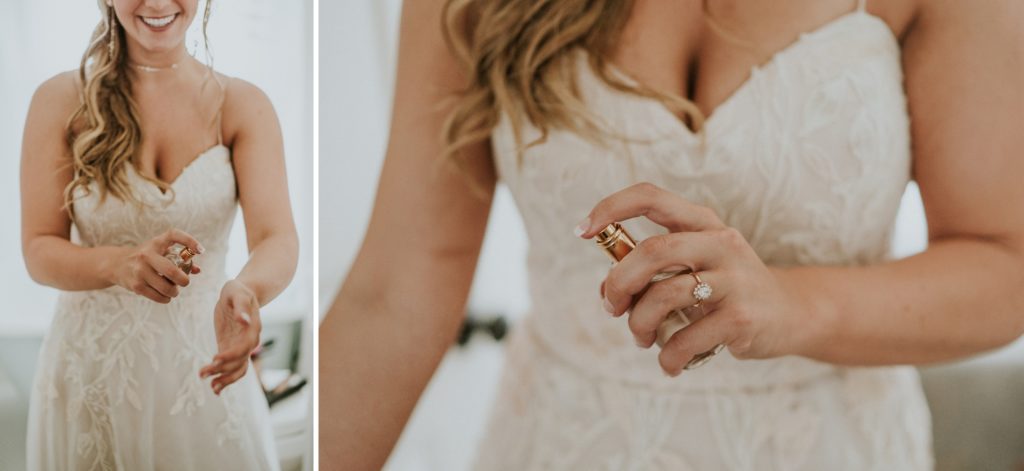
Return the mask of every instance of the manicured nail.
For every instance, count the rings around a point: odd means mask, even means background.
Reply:
[[[239,313],[239,316],[242,321],[246,324],[251,324],[251,316],[247,313],[243,311]]]
[[[591,224],[589,217],[579,222],[579,223],[574,230],[574,234],[576,237],[580,237],[589,230]]]
[[[611,315],[614,315],[614,307],[607,298],[603,298],[603,307],[605,311]]]
[[[197,242],[197,254],[201,254],[205,252],[205,249],[202,244],[198,244]]]

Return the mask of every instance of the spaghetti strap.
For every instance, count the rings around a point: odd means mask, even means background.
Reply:
[[[226,95],[227,85],[226,83],[222,83],[220,79],[214,78],[221,90],[221,101],[219,105],[216,117],[217,141],[218,146],[223,146],[223,133],[222,124],[223,108],[226,101]]]

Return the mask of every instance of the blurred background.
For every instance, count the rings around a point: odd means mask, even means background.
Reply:
[[[51,321],[57,290],[34,284],[25,270],[20,255],[18,166],[22,131],[31,96],[39,83],[60,72],[76,68],[100,17],[96,1],[68,0],[0,0],[0,166],[0,202],[0,220],[6,221],[0,235],[0,245],[9,248],[0,269],[3,305],[0,311],[0,470],[24,469],[24,440],[28,395],[40,343]],[[313,214],[313,1],[232,0],[214,2],[209,27],[210,45],[217,71],[248,80],[263,89],[272,101],[282,125],[292,206],[300,236],[300,261],[294,281],[280,297],[263,309],[263,341],[274,340],[263,358],[264,383],[274,383],[293,372],[312,381]],[[284,470],[312,469],[312,385],[271,406],[274,433]],[[237,273],[247,258],[243,220],[238,216],[230,241],[228,274]],[[186,46],[204,60],[198,19],[191,29]]]
[[[358,249],[369,218],[385,147],[391,106],[400,0],[366,0],[320,3],[320,252],[320,316],[326,312]],[[1024,469],[1024,341],[967,361],[922,369],[925,387],[933,414],[937,470],[985,469],[998,470]],[[465,346],[453,346],[428,387],[388,463],[388,470],[467,470],[492,403],[503,358],[501,342],[494,339],[492,325],[469,337]],[[478,270],[469,303],[469,316],[486,325],[497,316],[503,316],[512,330],[528,306],[525,265],[526,239],[518,214],[504,186],[497,193]],[[926,248],[926,223],[917,187],[911,183],[904,197],[893,242],[894,254],[904,257]]]

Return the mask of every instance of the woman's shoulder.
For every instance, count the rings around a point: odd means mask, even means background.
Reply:
[[[257,132],[268,116],[276,118],[276,114],[268,96],[260,87],[246,80],[217,73],[216,77],[224,91],[222,110],[224,123],[223,127],[226,140],[234,140],[230,137],[236,136],[250,130]]]
[[[81,103],[81,85],[77,70],[71,70],[54,75],[41,83],[37,88],[32,98],[29,110],[29,118],[25,126],[48,130],[46,132],[63,133],[71,116],[75,113]]]
[[[59,73],[42,82],[36,89],[33,99],[33,103],[43,104],[48,107],[57,109],[73,111],[80,103],[80,98],[81,82],[79,76],[79,71],[76,69]]]

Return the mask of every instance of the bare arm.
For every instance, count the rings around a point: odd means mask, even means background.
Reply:
[[[210,386],[216,394],[245,375],[248,370],[250,353],[259,346],[262,325],[258,311],[287,287],[295,272],[298,253],[298,240],[289,202],[283,144],[279,123],[270,101],[260,89],[242,80],[232,79],[227,88],[224,109],[225,135],[231,136],[232,159],[245,225],[250,258],[236,278],[225,283],[214,311],[218,351],[210,363],[199,371],[200,377],[214,376]]]
[[[225,121],[232,124],[225,134],[234,136],[231,145],[240,204],[243,214],[250,258],[236,278],[255,293],[260,305],[265,305],[286,288],[295,273],[298,255],[298,242],[288,194],[283,143],[279,122],[268,97],[259,89],[244,81],[233,79],[228,89],[225,110]]]
[[[1019,124],[1024,121],[1024,36],[1024,5],[1014,1],[968,2],[940,0],[922,2],[922,9],[904,44],[904,62],[914,141],[914,175],[922,193],[929,229],[929,248],[923,253],[883,266],[860,268],[797,268],[788,273],[791,282],[825,314],[825,331],[805,354],[824,361],[847,364],[929,363],[957,358],[1001,346],[1018,338],[1024,330],[1024,183],[1024,137]]]
[[[71,221],[67,212],[62,210],[64,188],[72,179],[70,151],[64,138],[64,126],[78,102],[74,76],[69,72],[50,79],[40,86],[33,97],[26,122],[22,147],[21,178],[22,247],[26,267],[34,281],[65,290],[83,290],[107,288],[113,284],[107,261],[111,260],[116,248],[108,247],[92,249],[80,247],[70,242]]]
[[[441,104],[464,81],[442,39],[440,29],[441,0],[406,2],[403,8],[397,79],[390,139],[373,212],[363,245],[320,331],[320,423],[321,451],[322,469],[374,470],[381,469],[425,386],[453,338],[460,323],[482,241],[496,177],[486,144],[472,149],[470,176],[485,183],[486,198],[473,195],[466,176],[436,162],[441,152],[440,126],[449,108]]]

